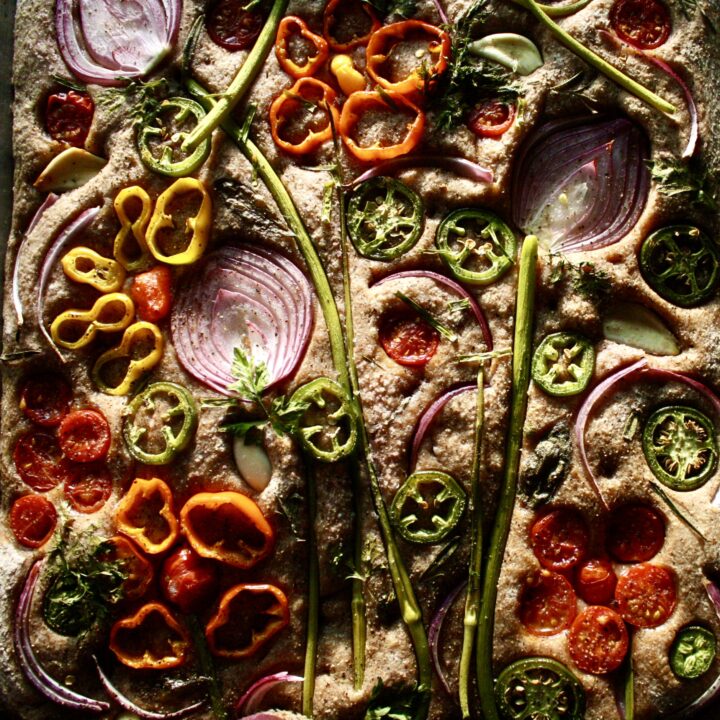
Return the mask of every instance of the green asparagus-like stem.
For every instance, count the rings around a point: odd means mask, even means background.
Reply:
[[[492,664],[494,619],[498,584],[515,502],[520,455],[527,404],[532,348],[533,316],[538,248],[538,239],[532,235],[525,238],[522,249],[520,262],[516,308],[512,376],[512,390],[509,427],[506,445],[505,467],[499,502],[491,537],[483,581],[481,612],[478,632],[476,660],[477,683],[484,720],[500,720],[494,696],[494,685]]]
[[[634,694],[634,671],[632,653],[632,635],[630,638],[630,646],[625,663],[623,675],[623,685],[622,689],[625,708],[625,720],[634,720],[634,711],[635,707]]]
[[[463,720],[468,720],[472,717],[470,707],[470,670],[478,622],[481,594],[481,580],[483,544],[480,475],[481,452],[484,417],[484,374],[481,368],[477,377],[477,391],[476,414],[474,426],[474,447],[472,469],[472,486],[471,495],[472,501],[471,548],[468,583],[465,606],[463,639],[459,670],[459,697]]]
[[[195,615],[189,615],[188,620],[194,645],[202,675],[209,679],[209,690],[211,709],[216,720],[227,720],[228,714],[223,702],[223,698],[219,680],[217,674],[200,621]]]
[[[539,4],[539,7],[550,17],[567,17],[585,8],[593,0],[576,0],[578,1],[563,5],[551,5]],[[524,0],[514,0],[520,5],[527,8],[529,7]]]
[[[319,569],[317,549],[317,539],[315,527],[317,511],[317,498],[315,469],[312,465],[312,461],[308,457],[308,467],[306,473],[308,521],[308,588],[307,623],[302,702],[302,711],[305,716],[312,718],[316,671],[319,613]]]
[[[288,6],[288,0],[275,0],[262,30],[249,54],[229,86],[204,118],[189,134],[182,144],[182,151],[191,152],[212,134],[215,129],[227,118],[232,110],[244,96],[257,76],[271,49],[276,36],[278,26]]]

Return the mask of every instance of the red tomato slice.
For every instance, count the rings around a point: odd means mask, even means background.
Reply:
[[[57,521],[57,513],[53,505],[44,497],[37,495],[25,495],[15,500],[10,511],[10,525],[18,542],[28,548],[38,548],[47,542],[54,532]]]
[[[45,126],[48,133],[53,139],[80,148],[84,147],[94,115],[94,102],[88,93],[72,90],[65,92],[52,93],[48,98],[45,115]]]
[[[381,318],[379,330],[379,342],[389,357],[399,364],[407,366],[422,367],[426,365],[436,352],[440,339],[439,333],[431,326],[421,318],[416,315],[398,311],[390,311]]]
[[[613,29],[622,40],[638,48],[645,49],[651,49],[659,47],[668,39],[671,29],[671,18],[667,7],[659,0],[616,0],[610,11],[610,23]]]
[[[81,409],[69,413],[62,421],[58,430],[58,438],[61,449],[67,458],[77,462],[92,462],[103,459],[109,451],[111,440],[110,427],[105,417],[98,411],[90,409]]]
[[[491,99],[481,102],[471,113],[467,122],[468,127],[476,136],[497,138],[504,134],[513,124],[516,113],[515,104],[506,102],[496,99]]]
[[[166,265],[159,265],[150,270],[136,275],[131,283],[130,294],[136,306],[137,315],[141,320],[156,323],[164,319],[170,311],[172,302],[172,272]]]
[[[676,584],[674,574],[670,569],[662,566],[647,563],[632,567],[628,572],[620,577],[616,587],[615,594],[618,610],[626,622],[637,627],[646,628],[654,628],[666,622],[673,612],[677,603]]]
[[[562,571],[568,570],[576,565],[585,557],[589,540],[589,535],[586,523],[577,512],[566,509],[559,509],[551,512],[537,520],[532,527],[530,533],[530,538],[533,550],[541,565],[551,570]]]
[[[613,510],[609,524],[608,531],[607,545],[609,553],[618,561],[626,563],[645,562],[655,556],[663,546],[665,537],[665,522],[663,516],[656,510],[648,506],[640,504],[629,504]]]
[[[127,576],[123,584],[123,599],[133,600],[143,596],[153,579],[153,566],[138,547],[130,540],[124,536],[116,535],[107,541],[110,547],[109,551],[102,556],[105,561],[121,561]]]
[[[62,377],[53,373],[31,376],[25,379],[21,386],[19,406],[24,415],[32,422],[43,427],[52,427],[58,425],[62,419],[69,411],[72,399],[72,389],[68,382]]]
[[[580,598],[591,605],[606,605],[612,601],[617,581],[617,577],[610,562],[600,558],[590,558],[577,566],[575,576],[575,589]]]
[[[237,51],[250,47],[259,35],[263,25],[263,16],[257,12],[245,10],[244,6],[248,3],[244,0],[219,0],[212,5],[206,17],[206,28],[211,39],[220,46],[231,51]]]
[[[73,475],[73,470],[71,466],[63,456],[61,449],[53,435],[39,430],[31,430],[19,438],[13,450],[13,459],[17,470],[23,482],[33,489],[40,492],[48,491],[62,482],[69,481]]]
[[[554,635],[568,628],[571,624],[576,614],[576,598],[574,590],[566,578],[558,574],[543,569],[527,577],[525,585],[520,595],[519,617],[526,630],[532,634],[540,636]]]
[[[113,483],[112,476],[109,469],[105,464],[99,463],[89,464],[85,463],[77,467],[73,477],[64,483],[64,492],[69,502],[76,511],[86,514],[94,513],[101,509],[112,493]]]
[[[581,612],[573,623],[568,636],[568,650],[577,667],[585,672],[595,674],[603,674],[613,671],[621,665],[628,649],[629,641],[627,629],[621,617],[612,609],[602,606],[590,606]]]
[[[189,547],[181,547],[168,557],[163,565],[160,581],[163,594],[167,599],[175,604],[185,613],[197,612],[204,607],[214,594],[217,584],[217,571],[215,565],[210,561],[202,558]]]

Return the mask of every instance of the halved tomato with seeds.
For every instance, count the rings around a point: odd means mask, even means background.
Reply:
[[[104,415],[98,411],[87,408],[73,411],[64,417],[58,428],[58,438],[59,444],[65,456],[71,460],[82,463],[93,462],[103,459],[108,453],[111,441],[111,434],[109,425]]]
[[[69,411],[72,400],[72,390],[68,382],[62,377],[53,373],[29,376],[23,381],[20,392],[19,406],[24,415],[32,422],[43,427],[52,427],[57,426]]]
[[[47,542],[54,532],[57,521],[57,513],[51,502],[39,495],[25,495],[15,500],[10,511],[10,526],[18,542],[28,548],[38,548]]]
[[[642,628],[653,628],[665,623],[672,614],[677,603],[676,583],[674,573],[667,567],[647,563],[632,567],[626,574],[620,577],[616,587],[615,594],[618,610],[625,621],[632,625]]]
[[[516,113],[516,104],[496,99],[486,99],[475,107],[468,117],[467,126],[477,137],[484,137],[497,138],[503,135],[513,124]]]
[[[416,314],[403,310],[390,310],[383,315],[380,321],[379,332],[379,342],[389,357],[399,364],[414,367],[424,367],[434,355],[440,342],[440,336],[437,330]]]
[[[640,49],[651,49],[656,48],[666,42],[671,30],[671,19],[669,10],[664,3],[659,0],[616,0],[610,12],[610,23],[613,29],[622,40]]]
[[[557,571],[564,571],[570,569],[579,563],[586,555],[589,538],[588,528],[582,517],[575,511],[563,508],[552,511],[538,519],[533,525],[530,532],[530,537],[533,550],[541,565],[549,569]]]
[[[55,140],[80,148],[84,147],[92,123],[94,112],[94,102],[88,93],[74,90],[52,93],[48,98],[45,113],[45,124],[48,134]]]
[[[64,486],[65,495],[72,506],[76,511],[87,514],[95,513],[101,509],[112,493],[113,481],[109,468],[104,463],[93,463],[77,466],[72,477],[65,481]]]
[[[571,624],[576,614],[576,595],[569,581],[561,575],[544,569],[527,577],[526,581],[520,596],[519,617],[526,630],[534,635],[545,636],[554,635],[568,628]]]
[[[617,581],[617,577],[610,562],[602,558],[591,558],[584,561],[577,566],[575,573],[575,588],[580,598],[591,605],[606,605],[612,601]]]
[[[210,6],[206,16],[206,29],[213,42],[222,47],[233,52],[250,47],[258,37],[263,27],[263,17],[261,13],[251,10],[246,10],[247,0],[218,0]]]
[[[656,510],[644,504],[631,503],[613,510],[610,519],[608,530],[607,548],[611,555],[620,562],[626,563],[645,562],[655,556],[663,546],[665,537],[665,522],[663,516]]]
[[[568,650],[573,660],[580,670],[594,674],[604,674],[619,668],[628,650],[629,641],[627,629],[620,615],[610,608],[603,606],[590,606],[581,612],[572,624],[568,638]]]
[[[74,470],[70,463],[63,457],[63,453],[54,436],[46,432],[37,430],[31,430],[20,437],[16,443],[13,452],[13,459],[18,473],[23,482],[33,489],[39,492],[46,492],[61,483],[69,482],[73,476]]]

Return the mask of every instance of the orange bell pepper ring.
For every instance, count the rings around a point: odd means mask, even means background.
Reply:
[[[207,492],[198,493],[190,498],[183,507],[180,514],[180,522],[183,532],[192,547],[200,556],[220,561],[242,569],[251,568],[269,555],[274,545],[274,532],[258,506],[252,499],[240,493],[232,491],[216,492]]]
[[[351,93],[343,106],[338,127],[343,141],[350,152],[360,161],[371,162],[391,159],[409,153],[419,145],[423,135],[426,122],[425,113],[407,97],[394,91],[372,92],[362,92]],[[362,116],[369,111],[378,111],[402,113],[411,113],[415,116],[407,126],[407,133],[401,142],[393,144],[384,144],[377,142],[368,146],[362,146],[354,139],[353,134]]]
[[[126,578],[122,585],[122,600],[134,600],[143,596],[148,589],[153,579],[153,568],[150,562],[141,552],[132,541],[121,535],[115,535],[106,541],[107,548],[102,555],[103,561],[118,562],[126,574]]]
[[[279,588],[268,584],[239,584],[227,591],[221,599],[218,609],[207,625],[205,633],[211,652],[216,656],[235,660],[251,656],[289,623],[289,614],[287,598]]]
[[[435,26],[420,20],[411,19],[385,26],[372,35],[366,49],[366,71],[375,82],[386,90],[406,95],[420,92],[435,81],[447,68],[451,52],[451,39],[448,33]],[[421,63],[401,79],[394,79],[393,57],[397,55],[397,48],[402,43],[407,43],[413,47],[428,40],[427,51],[432,61],[429,65],[422,57]]]
[[[133,540],[148,554],[159,554],[169,549],[175,542],[179,534],[179,525],[173,507],[173,497],[170,489],[165,482],[157,478],[148,479],[136,478],[125,495],[118,504],[115,518],[118,531]]]
[[[367,44],[371,37],[382,25],[376,14],[368,3],[355,1],[341,0],[330,0],[326,5],[323,16],[323,34],[333,52],[346,52]],[[344,40],[337,38],[334,33],[340,24],[335,12],[341,8],[349,20],[355,20],[355,15],[359,16],[361,11],[370,19],[370,26],[367,32],[361,36],[356,35]]]
[[[281,21],[278,27],[275,48],[277,58],[281,68],[294,79],[313,76],[328,58],[329,50],[327,41],[321,36],[312,32],[304,20],[296,16],[286,16]],[[296,34],[305,39],[314,46],[316,52],[313,56],[308,56],[304,64],[299,66],[290,56],[290,38]]]
[[[121,663],[133,669],[147,669],[158,670],[174,668],[183,665],[189,656],[191,644],[189,634],[175,618],[167,607],[157,602],[151,602],[142,606],[135,614],[119,620],[111,627],[109,647]]]
[[[332,126],[328,113],[328,109],[332,116],[332,122],[337,126],[339,119],[339,114],[335,105],[337,94],[330,86],[312,77],[299,78],[289,90],[285,90],[271,104],[269,115],[271,134],[276,144],[287,153],[296,156],[302,156],[315,150],[324,143],[332,139]],[[297,140],[289,137],[291,131],[293,135],[299,134],[299,128],[290,128],[302,113],[307,113],[310,107],[312,113],[317,108],[327,117],[327,123],[318,129],[314,129],[312,121],[304,131],[304,136]]]

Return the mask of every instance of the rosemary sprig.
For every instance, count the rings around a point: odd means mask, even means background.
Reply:
[[[436,330],[441,335],[451,342],[456,342],[458,338],[456,334],[430,313],[427,309],[405,294],[400,291],[396,291],[396,296],[416,312],[425,322]]]
[[[693,532],[700,537],[703,541],[708,541],[705,536],[689,518],[680,509],[662,488],[657,483],[650,481],[650,488],[654,491],[667,506],[671,512]]]

